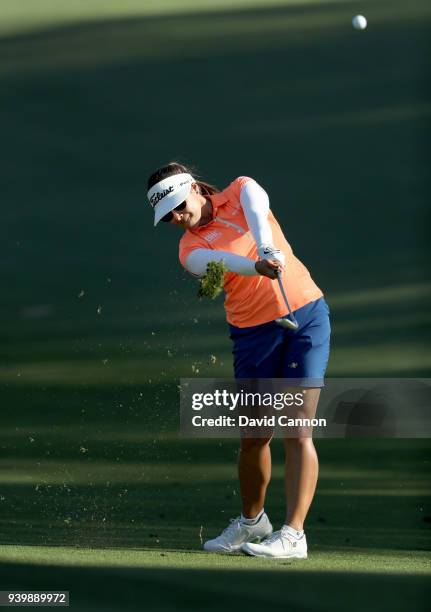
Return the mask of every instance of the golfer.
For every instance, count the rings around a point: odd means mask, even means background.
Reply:
[[[222,191],[192,175],[191,171],[183,165],[173,162],[157,170],[148,178],[148,199],[154,211],[154,226],[161,221],[175,225],[184,231],[179,243],[179,260],[186,270],[197,278],[205,275],[209,261],[223,261],[228,271],[224,277],[225,309],[233,346],[235,378],[286,378],[303,379],[302,388],[307,386],[303,411],[307,418],[314,418],[328,360],[330,334],[329,311],[321,291],[312,279],[307,269],[295,256],[270,208],[268,195],[256,181],[246,176],[237,177]],[[304,523],[315,492],[318,475],[318,459],[311,435],[285,438],[285,475],[286,509],[285,523],[275,533],[264,509],[265,494],[271,475],[270,436],[262,438],[241,438],[238,463],[242,510],[241,515],[230,523],[219,536],[204,543],[205,551],[231,553],[242,551],[250,555],[274,558],[307,558],[307,546]],[[276,278],[281,274],[289,302],[299,325],[297,329],[284,328],[275,321],[289,315]]]

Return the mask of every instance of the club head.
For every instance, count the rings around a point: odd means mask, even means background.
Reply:
[[[299,326],[298,322],[289,318],[278,318],[277,320],[276,318],[276,323],[285,328],[291,329],[293,330],[297,330]]]

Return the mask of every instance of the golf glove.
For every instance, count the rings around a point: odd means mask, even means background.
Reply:
[[[261,245],[258,249],[258,255],[260,259],[274,259],[284,265],[285,261],[285,257],[284,253],[280,250],[270,245]]]

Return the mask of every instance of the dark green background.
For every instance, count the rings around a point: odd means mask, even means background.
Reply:
[[[429,376],[430,298],[428,234],[430,93],[429,89],[429,2],[348,2],[171,16],[92,21],[0,38],[1,169],[2,219],[0,230],[2,284],[0,345],[1,457],[0,545],[116,546],[122,555],[129,547],[199,549],[198,526],[214,535],[239,508],[235,491],[235,446],[230,442],[193,442],[176,438],[178,415],[177,383],[185,375],[231,376],[231,351],[221,299],[213,303],[196,300],[196,282],[185,274],[177,259],[178,230],[172,227],[153,227],[151,210],[145,199],[147,174],[172,159],[192,165],[204,178],[222,188],[238,175],[251,175],[264,186],[288,240],[326,294],[333,316],[333,345],[328,374],[336,376]],[[318,441],[323,475],[308,525],[311,554],[353,547],[373,553],[405,550],[410,559],[429,547],[429,444],[425,441],[355,441]],[[343,608],[350,589],[373,592],[377,608],[400,609],[414,598],[416,610],[425,605],[423,577],[406,575],[402,577],[350,574],[348,562],[339,572],[326,572],[326,583],[305,568],[294,580],[305,609]],[[145,593],[149,609],[202,608],[215,580],[224,585],[223,608],[232,603],[230,568],[185,579],[180,566],[177,570],[132,570],[115,576],[131,594],[129,608]],[[58,574],[3,561],[4,588],[35,587],[44,580],[83,583],[78,571],[56,569]],[[247,606],[289,603],[288,576],[277,568],[265,586],[240,573],[247,586]],[[281,470],[278,470],[267,503],[275,524],[283,520]],[[108,609],[99,594],[80,590],[81,609]],[[369,18],[369,29],[358,33],[350,27],[351,15],[361,12]],[[111,575],[101,568],[88,581],[104,584]],[[360,610],[365,604],[359,595],[348,607]],[[264,599],[267,590],[281,592],[280,599]],[[274,445],[276,465],[281,466],[281,448]],[[396,488],[413,487],[408,495],[396,493]],[[123,599],[112,594],[113,610]],[[337,591],[341,579],[347,590]]]

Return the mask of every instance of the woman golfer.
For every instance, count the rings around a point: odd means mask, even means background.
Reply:
[[[307,269],[295,256],[270,208],[268,194],[251,178],[241,175],[220,192],[212,185],[194,178],[186,167],[178,163],[171,163],[155,171],[148,179],[148,199],[154,210],[154,225],[161,221],[178,226],[184,232],[179,244],[179,259],[186,270],[196,276],[204,276],[209,262],[223,260],[227,270],[224,281],[226,315],[233,344],[235,378],[286,378],[303,379],[306,388],[304,411],[308,418],[314,418],[329,355],[330,324],[328,307]],[[307,544],[304,530],[304,522],[314,495],[318,474],[317,454],[311,436],[284,439],[286,459],[285,467],[286,517],[281,529],[275,532],[264,510],[265,495],[271,474],[270,436],[263,438],[241,438],[238,465],[242,506],[241,516],[231,522],[218,537],[204,542],[205,551],[230,553],[241,550],[250,555],[274,558],[307,558]],[[285,328],[276,320],[288,317],[288,310],[276,279],[279,272],[298,325],[297,329]],[[307,379],[315,379],[308,386]]]

